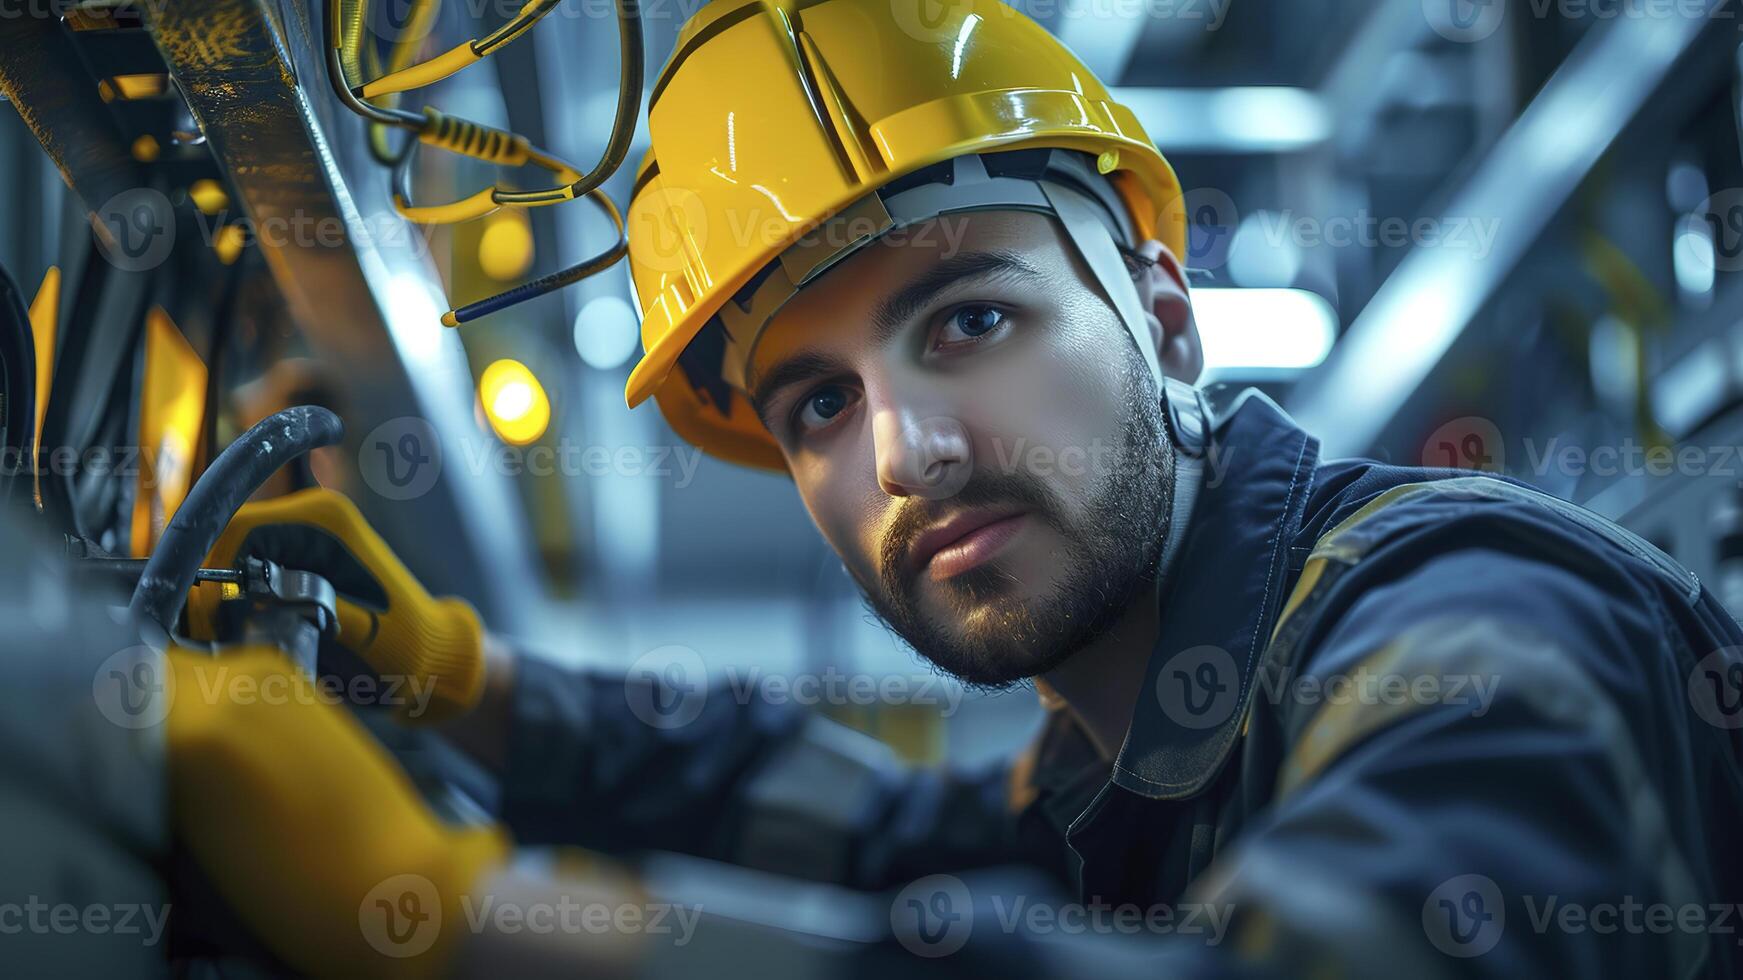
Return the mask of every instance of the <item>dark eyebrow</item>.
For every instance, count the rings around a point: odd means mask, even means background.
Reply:
[[[757,380],[752,388],[751,403],[765,427],[774,430],[767,415],[767,402],[773,394],[785,387],[816,375],[825,374],[839,367],[836,362],[820,354],[805,352],[782,361]]]
[[[1039,278],[1041,274],[1018,254],[1007,249],[965,253],[940,261],[878,304],[872,315],[874,343],[881,345],[889,341],[900,326],[925,306],[939,293],[960,280],[1005,275],[1023,278]]]
[[[938,262],[878,304],[871,317],[874,344],[881,346],[889,342],[902,325],[943,290],[964,279],[1008,275],[1025,278],[1039,278],[1041,273],[1014,251],[990,250],[960,254]],[[766,426],[768,422],[765,410],[767,398],[785,386],[835,369],[835,362],[815,353],[802,353],[781,362],[759,377],[753,374],[751,388],[751,403]]]

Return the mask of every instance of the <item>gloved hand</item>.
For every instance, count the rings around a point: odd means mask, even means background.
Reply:
[[[311,681],[275,650],[255,648],[213,657],[174,648],[167,655],[167,739],[171,818],[177,836],[229,906],[273,952],[305,976],[426,977],[447,972],[466,924],[466,906],[505,863],[511,846],[498,828],[445,826],[422,804],[409,780],[351,714],[323,700]]]
[[[417,689],[431,691],[426,710],[419,718],[404,710],[406,720],[441,720],[470,710],[482,694],[485,672],[482,625],[474,609],[461,598],[432,598],[344,495],[318,487],[242,506],[214,546],[206,565],[231,568],[242,556],[259,557],[326,577],[338,593],[338,643],[361,657],[378,674],[411,682]],[[217,583],[198,583],[190,593],[187,619],[191,637],[212,640],[225,589]]]

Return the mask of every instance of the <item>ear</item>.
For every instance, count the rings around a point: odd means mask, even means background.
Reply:
[[[1178,259],[1157,240],[1152,239],[1140,244],[1138,252],[1155,262],[1140,274],[1136,285],[1163,372],[1166,376],[1190,383],[1196,382],[1203,369],[1203,351],[1193,312],[1185,272]]]

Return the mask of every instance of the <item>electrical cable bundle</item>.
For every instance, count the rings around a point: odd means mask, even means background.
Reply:
[[[374,47],[363,42],[368,0],[329,0],[325,25],[329,76],[340,102],[369,123],[370,150],[377,160],[392,168],[392,201],[403,218],[419,224],[450,224],[481,217],[503,206],[540,207],[588,197],[605,212],[616,230],[616,239],[606,250],[577,264],[443,314],[442,322],[451,327],[560,289],[612,266],[628,252],[624,223],[618,208],[599,187],[627,157],[639,109],[643,70],[642,33],[636,0],[614,0],[620,35],[620,78],[613,127],[599,162],[586,175],[519,135],[425,107],[420,113],[398,108],[396,95],[440,81],[479,61],[527,32],[558,5],[561,0],[528,0],[514,17],[486,37],[469,40],[435,57],[414,64],[409,60],[413,39],[423,35],[434,15],[436,0],[418,0],[389,55],[385,73],[355,87],[352,80],[376,65]],[[500,166],[534,165],[551,173],[559,183],[545,188],[518,190],[498,184],[446,204],[416,205],[410,199],[410,169],[420,143]],[[386,131],[395,128],[409,132],[404,148],[396,154],[390,150]]]

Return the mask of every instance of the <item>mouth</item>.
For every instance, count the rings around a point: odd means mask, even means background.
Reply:
[[[962,513],[926,531],[917,538],[911,550],[913,571],[926,573],[935,580],[947,579],[981,565],[996,555],[1023,527],[1027,514],[1020,511],[979,510]]]

